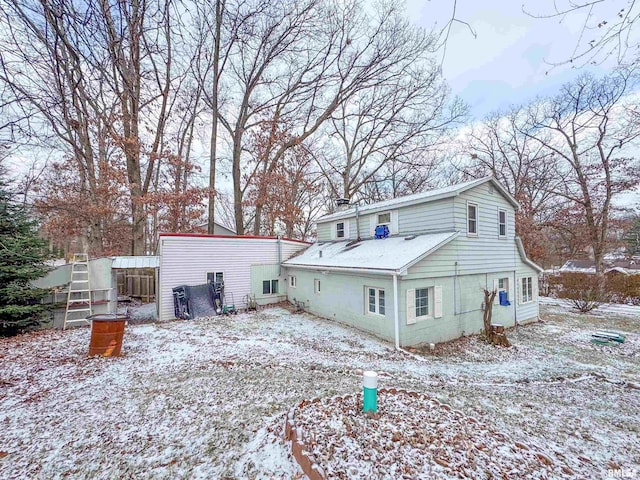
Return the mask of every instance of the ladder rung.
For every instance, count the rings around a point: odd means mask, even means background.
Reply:
[[[72,280],[71,284],[72,283],[83,283],[85,284],[89,282],[88,280]]]
[[[77,289],[79,290],[74,289],[70,289],[69,292],[71,293],[84,292],[88,292],[91,290],[87,289]]]
[[[68,313],[75,312],[90,311],[93,309],[89,308],[70,308],[66,311],[68,311]]]
[[[89,323],[90,323],[90,320],[88,320],[85,318],[81,319],[70,319],[66,320],[65,324],[76,323],[82,322]]]
[[[81,299],[69,299],[68,302],[69,304],[74,303],[89,303],[89,300],[91,299],[85,298]]]

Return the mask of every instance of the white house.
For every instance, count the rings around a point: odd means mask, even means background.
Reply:
[[[349,324],[401,345],[446,341],[480,331],[483,325],[483,288],[500,290],[493,311],[493,322],[509,326],[538,319],[537,276],[543,270],[527,258],[521,242],[515,235],[515,211],[519,207],[514,198],[491,176],[457,185],[364,206],[354,207],[320,218],[317,223],[318,241],[313,246],[283,263],[288,280],[287,299],[304,303],[307,310],[317,315]]]
[[[160,234],[157,251],[160,259],[157,285],[158,313],[159,321],[174,319],[174,309],[172,288],[184,285],[200,285],[212,280],[224,282],[227,301],[241,307],[247,302],[248,296],[252,296],[259,305],[273,303],[287,299],[286,284],[280,264],[298,251],[309,246],[308,242],[272,237],[234,236],[197,234]]]

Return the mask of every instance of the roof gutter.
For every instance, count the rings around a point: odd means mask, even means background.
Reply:
[[[395,270],[393,269],[371,269],[355,267],[338,267],[332,266],[310,265],[305,265],[283,262],[285,267],[302,269],[306,270],[327,271],[331,271],[349,273],[359,273],[375,275],[400,275],[404,274],[402,269]]]
[[[542,273],[545,270],[539,266],[528,258],[526,255],[522,241],[519,237],[515,237],[516,244],[522,260],[525,263],[536,270],[538,273]]]

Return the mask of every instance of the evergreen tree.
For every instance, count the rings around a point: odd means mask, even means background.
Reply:
[[[626,248],[627,254],[631,256],[636,255],[640,255],[640,217],[637,217],[631,224],[625,235],[624,239],[626,244]]]
[[[34,220],[30,218],[24,206],[16,203],[4,180],[4,173],[0,170],[0,336],[14,335],[27,328],[39,325],[43,319],[43,312],[48,308],[39,301],[47,294],[46,290],[31,287],[31,281],[40,278],[46,274],[48,269],[44,263],[47,258],[47,243],[38,237]]]

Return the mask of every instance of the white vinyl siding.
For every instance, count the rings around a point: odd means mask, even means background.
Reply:
[[[236,237],[185,236],[161,236],[159,242],[160,269],[157,293],[159,305],[159,317],[160,321],[174,319],[174,312],[172,288],[182,285],[199,285],[205,283],[207,272],[224,272],[225,293],[229,298],[233,297],[238,304],[246,295],[254,294],[261,295],[262,287],[261,280],[274,278],[273,274],[259,279],[260,283],[254,286],[259,290],[252,291],[252,265],[275,265],[274,269],[277,274],[278,254],[277,239],[260,239]],[[307,246],[305,243],[280,240],[280,260],[289,259],[294,253]]]
[[[380,288],[372,287],[365,287],[366,293],[366,301],[367,307],[366,312],[369,314],[385,315],[386,308],[385,297],[385,290]]]
[[[498,234],[499,238],[506,238],[507,236],[507,213],[505,209],[499,209],[498,212]]]
[[[477,188],[468,191],[455,198],[453,213],[456,229],[462,233],[458,237],[409,269],[408,280],[423,278],[475,274],[491,274],[488,287],[491,287],[493,278],[503,277],[505,272],[515,272],[520,262],[520,256],[515,242],[514,207],[496,190],[493,196],[489,194],[486,188]],[[478,236],[467,236],[467,205],[468,201],[478,205]],[[498,238],[497,215],[498,208],[506,209],[507,213],[507,240]],[[515,292],[514,275],[510,274],[510,288]],[[513,292],[513,303],[515,304],[516,298]]]
[[[398,220],[399,224],[398,229],[398,234],[413,234],[428,231],[439,230],[454,229],[454,204],[453,199],[445,199],[431,202],[427,204],[410,206],[398,209]]]
[[[471,202],[467,202],[467,232],[468,236],[478,236],[478,204]]]

